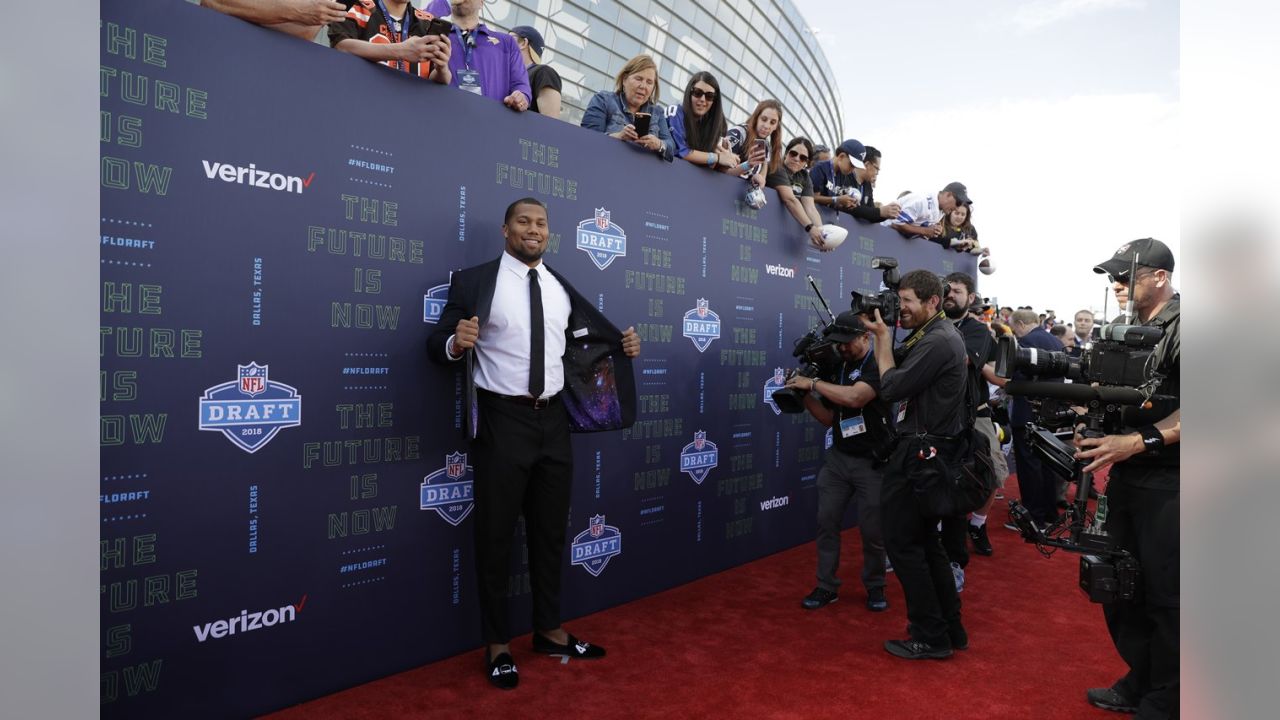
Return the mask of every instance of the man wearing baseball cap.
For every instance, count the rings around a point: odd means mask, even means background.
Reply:
[[[909,193],[899,198],[900,211],[897,216],[883,223],[905,236],[921,236],[932,239],[942,236],[944,229],[940,223],[945,215],[961,205],[971,205],[972,201],[963,182],[950,182],[934,196],[921,193]]]
[[[545,50],[545,43],[540,33],[532,26],[517,26],[509,32],[515,37],[527,70],[533,98],[530,109],[541,114],[558,119],[561,112],[562,82],[558,72],[549,66],[542,64],[542,55]]]
[[[1087,462],[1084,472],[1093,472],[1111,464],[1106,494],[1109,511],[1105,528],[1119,549],[1130,551],[1141,567],[1136,598],[1103,604],[1105,619],[1115,647],[1130,671],[1108,688],[1088,689],[1087,702],[1103,709],[1135,713],[1142,718],[1177,718],[1179,707],[1179,585],[1180,299],[1172,285],[1173,255],[1164,243],[1149,237],[1123,244],[1109,259],[1094,267],[1095,272],[1108,275],[1120,305],[1132,304],[1127,324],[1159,327],[1164,333],[1154,351],[1148,378],[1155,386],[1148,406],[1123,408],[1121,433],[1095,438],[1076,437],[1076,458]]]
[[[840,143],[832,160],[815,162],[810,173],[814,191],[815,203],[832,209],[846,212],[865,222],[879,222],[885,218],[895,217],[899,210],[897,203],[890,203],[882,208],[876,208],[873,197],[873,186],[880,168],[881,153],[876,148],[864,145],[856,139],[848,139]]]
[[[805,377],[796,373],[787,380],[787,387],[804,394],[805,409],[832,431],[832,446],[817,477],[818,500],[817,523],[817,587],[801,601],[803,609],[816,610],[836,601],[841,580],[835,576],[839,565],[842,519],[851,499],[857,502],[863,559],[861,578],[867,593],[866,607],[875,613],[888,608],[885,592],[886,553],[881,529],[880,506],[881,475],[878,458],[886,456],[892,439],[889,405],[879,398],[879,372],[872,349],[874,341],[857,315],[846,310],[824,330],[824,338],[835,344],[841,359],[840,365],[823,369],[822,377]]]

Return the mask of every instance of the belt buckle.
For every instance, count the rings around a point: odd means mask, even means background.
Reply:
[[[549,404],[550,398],[534,398],[532,404],[533,409],[538,410],[546,408]]]

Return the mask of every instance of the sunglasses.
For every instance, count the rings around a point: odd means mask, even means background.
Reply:
[[[1122,277],[1108,276],[1112,283],[1127,286],[1131,285],[1131,279],[1127,277]],[[1155,274],[1155,271],[1154,271],[1144,273],[1140,272],[1133,277],[1133,280],[1140,280],[1144,278],[1149,277]]]
[[[798,152],[794,150],[789,150],[787,154],[788,157],[798,159],[806,162],[809,160],[809,156]]]
[[[701,99],[705,98],[708,102],[713,102],[716,97],[716,91],[705,91],[699,88],[693,88],[690,92],[691,97],[695,99]]]

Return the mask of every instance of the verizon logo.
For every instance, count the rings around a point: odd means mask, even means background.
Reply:
[[[760,501],[760,507],[762,511],[780,508],[789,505],[789,496],[783,496],[781,497],[776,497],[766,500]]]
[[[252,162],[246,167],[202,160],[205,173],[209,180],[219,179],[227,183],[244,184],[270,190],[291,192],[299,194],[313,182],[315,175],[313,171],[306,179],[296,176],[289,176],[260,169]]]
[[[279,624],[295,621],[297,613],[301,612],[307,598],[305,593],[299,603],[287,605],[280,608],[251,612],[243,609],[239,616],[194,626],[193,630],[198,641],[202,643],[211,637],[217,639],[232,635],[274,626]]]
[[[765,268],[767,274],[787,278],[795,278],[795,269],[781,265],[767,264],[766,263]]]

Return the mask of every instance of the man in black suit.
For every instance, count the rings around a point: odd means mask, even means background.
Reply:
[[[1010,413],[1018,484],[1022,502],[1037,523],[1043,527],[1057,519],[1056,499],[1058,482],[1066,482],[1048,471],[1034,452],[1026,425],[1036,419],[1031,404],[1025,396],[1014,396]],[[1011,328],[1017,337],[1019,348],[1032,348],[1042,351],[1063,352],[1063,345],[1047,332],[1033,310],[1017,310],[1011,317]],[[1039,378],[1018,370],[1011,379],[1021,381],[1062,382],[1062,378]],[[1018,527],[1010,522],[1005,527],[1016,531]]]
[[[441,364],[466,360],[468,433],[472,440],[476,558],[487,676],[495,686],[510,690],[518,684],[518,672],[509,650],[510,629],[507,606],[510,553],[517,517],[525,516],[533,601],[534,651],[585,659],[604,657],[604,648],[575,639],[560,626],[560,576],[572,481],[570,432],[619,429],[635,421],[635,388],[630,359],[638,356],[641,342],[632,327],[621,333],[562,277],[541,262],[549,237],[546,206],[534,198],[524,198],[509,205],[502,228],[507,245],[501,258],[453,273],[447,303],[427,345],[430,357]]]

